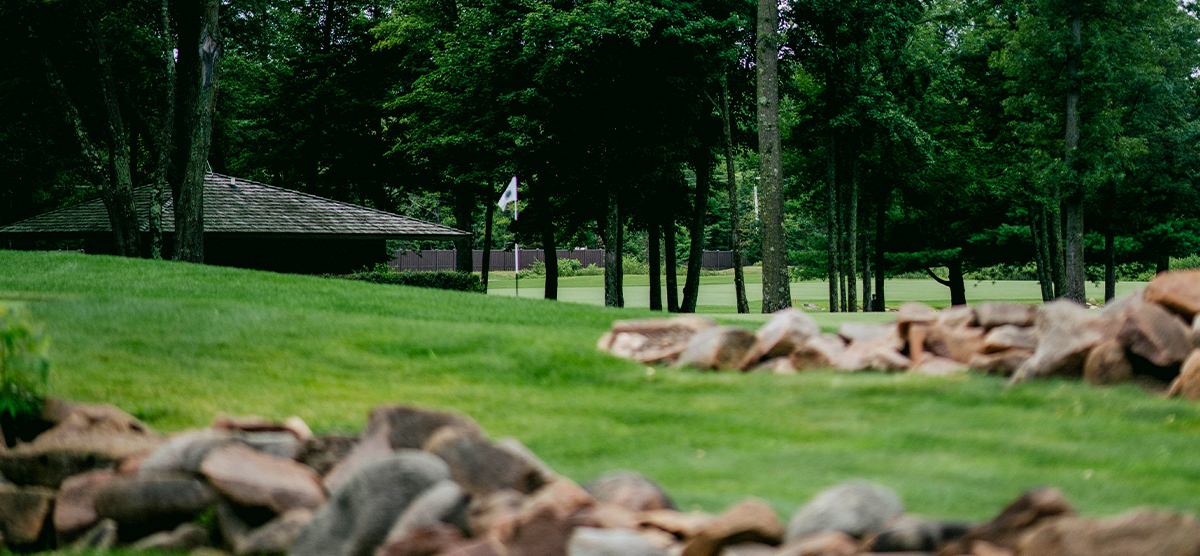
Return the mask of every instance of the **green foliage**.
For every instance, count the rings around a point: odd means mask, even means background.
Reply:
[[[46,394],[50,361],[47,353],[48,339],[33,322],[27,310],[0,303],[0,412],[13,416],[22,415],[36,415]]]
[[[448,271],[422,272],[414,271],[406,271],[396,272],[385,264],[379,263],[372,270],[365,269],[348,275],[336,276],[343,279],[363,281],[380,284],[402,285],[438,289],[471,292],[482,292],[483,289],[478,277],[473,274]]]
[[[1195,254],[1179,258],[1172,258],[1170,261],[1170,266],[1171,270],[1181,270],[1200,269],[1200,254]]]

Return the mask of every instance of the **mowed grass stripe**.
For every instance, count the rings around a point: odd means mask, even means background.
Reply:
[[[1085,514],[1112,513],[1145,503],[1200,512],[1200,413],[1192,403],[1154,398],[1133,387],[1093,388],[1073,382],[1048,381],[1007,388],[1001,379],[979,376],[950,380],[873,373],[847,374],[820,372],[785,377],[654,369],[595,351],[595,341],[616,319],[653,316],[649,311],[437,291],[184,264],[62,253],[0,252],[0,298],[28,306],[52,337],[53,393],[82,400],[115,403],[164,431],[207,425],[217,412],[281,418],[296,413],[321,433],[360,431],[371,408],[383,403],[408,403],[469,413],[493,435],[518,437],[559,471],[583,483],[611,469],[633,469],[660,480],[684,507],[718,511],[746,495],[764,497],[785,516],[820,489],[842,480],[863,476],[898,489],[911,511],[933,516],[985,519],[1026,488],[1047,484],[1061,486]],[[890,315],[819,314],[823,328],[849,320],[877,320]],[[763,317],[728,315],[720,318],[755,326]]]

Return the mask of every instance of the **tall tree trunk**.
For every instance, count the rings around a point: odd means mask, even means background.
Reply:
[[[1115,289],[1116,287],[1115,262],[1115,239],[1113,230],[1110,227],[1105,234],[1105,249],[1106,253],[1105,270],[1105,295],[1104,299],[1106,304],[1116,297]]]
[[[749,313],[749,306],[745,287],[743,254],[740,236],[740,210],[736,177],[736,170],[733,152],[731,113],[729,106],[729,95],[727,81],[722,81],[722,112],[724,127],[724,145],[731,228],[731,248],[733,257],[735,294],[738,313]]]
[[[689,228],[689,235],[690,239],[688,265],[683,292],[683,298],[680,308],[680,312],[689,313],[695,312],[698,300],[699,281],[704,249],[704,221],[707,214],[708,196],[712,174],[712,162],[710,153],[704,148],[697,154],[693,162],[696,178],[696,186],[692,219]]]
[[[849,194],[846,205],[847,239],[847,285],[846,289],[848,297],[847,308],[849,312],[857,312],[858,306],[856,285],[857,279],[857,255],[858,251],[857,240],[857,229],[859,194],[860,164],[858,152],[853,152],[852,157],[852,176]]]
[[[557,247],[554,225],[547,210],[546,217],[542,222],[542,241],[544,254],[545,272],[544,299],[557,300],[558,288],[558,280]]]
[[[1086,302],[1083,235],[1084,231],[1084,192],[1078,176],[1077,151],[1080,139],[1079,104],[1081,96],[1081,86],[1078,73],[1082,57],[1081,32],[1081,0],[1072,0],[1071,7],[1070,29],[1071,45],[1067,68],[1068,87],[1066,105],[1065,161],[1070,175],[1070,190],[1065,197],[1062,205],[1065,224],[1065,267],[1066,297],[1082,304]]]
[[[864,214],[864,223],[866,226],[863,233],[862,258],[863,265],[862,282],[862,306],[864,312],[871,312],[875,311],[871,290],[872,282],[871,249],[873,244],[869,227],[870,213]]]
[[[828,257],[829,307],[830,312],[838,312],[840,297],[840,259],[839,254],[840,232],[838,221],[838,207],[836,159],[837,140],[831,129],[826,150],[826,169],[827,209]]]
[[[662,268],[661,261],[660,236],[661,224],[653,221],[648,227],[649,286],[649,308],[653,311],[662,311],[662,295],[661,274]]]
[[[1061,205],[1061,195],[1057,195],[1054,211],[1048,212],[1047,217],[1049,224],[1049,239],[1048,244],[1050,248],[1051,266],[1051,276],[1054,287],[1054,299],[1065,296],[1065,263]]]
[[[1170,270],[1170,255],[1160,255],[1156,261],[1156,274],[1167,272]]]
[[[481,260],[481,285],[484,293],[487,294],[491,260],[492,238],[492,231],[494,219],[494,212],[496,205],[490,202],[486,203],[485,218],[484,241]]]
[[[886,312],[885,297],[885,266],[883,245],[886,220],[886,208],[890,191],[886,189],[877,192],[875,210],[875,262],[874,266],[875,280],[874,307],[877,312]]]
[[[949,288],[951,295],[951,304],[957,306],[966,304],[965,289],[965,282],[963,274],[961,259],[955,258],[946,264],[948,271],[948,279],[942,279],[935,274],[931,269],[926,268],[926,273],[934,280],[940,284]]]
[[[192,113],[185,170],[175,198],[175,260],[202,263],[204,259],[204,180],[207,168],[207,158],[211,144],[218,86],[217,81],[220,72],[221,42],[218,14],[220,0],[206,0],[200,31],[196,37],[197,62],[194,66],[195,72],[188,79],[194,80],[196,91],[195,102],[188,105]]]
[[[1039,206],[1038,210],[1034,212],[1034,216],[1031,225],[1031,229],[1034,242],[1038,276],[1043,302],[1054,300],[1054,286],[1053,282],[1049,232],[1047,226],[1047,212],[1044,206]]]
[[[783,224],[783,193],[779,104],[779,87],[778,64],[780,41],[779,34],[779,6],[776,0],[759,0],[757,19],[756,64],[757,112],[759,140],[760,178],[764,200],[762,210],[762,313],[771,313],[791,306],[790,285],[787,266],[787,247]]]
[[[476,203],[476,195],[471,186],[460,184],[454,200],[455,227],[472,235],[454,241],[456,254],[456,272],[469,273],[473,271],[473,247],[474,243],[473,226],[474,211]]]
[[[618,212],[619,217],[616,228],[617,239],[616,246],[617,251],[616,256],[617,265],[616,282],[617,307],[625,307],[623,280],[624,280],[624,273],[623,266],[624,256],[623,249],[625,240],[624,236],[625,226],[624,217],[620,217]]]
[[[154,168],[148,219],[148,224],[151,245],[150,256],[154,259],[163,259],[163,245],[162,212],[169,183],[168,173],[171,151],[173,146],[176,97],[175,44],[170,29],[169,0],[161,0],[160,31],[161,53],[163,58],[166,89],[164,114],[155,137],[155,146],[158,151]]]
[[[664,226],[663,232],[665,257],[665,279],[667,298],[667,311],[673,313],[678,313],[680,309],[678,294],[677,271],[678,267],[677,258],[676,226],[674,216],[671,216]]]
[[[608,207],[606,221],[604,226],[605,260],[605,305],[609,307],[619,307],[620,299],[618,290],[622,286],[619,278],[623,271],[619,246],[619,234],[618,230],[620,223],[616,192],[610,191],[608,201]]]

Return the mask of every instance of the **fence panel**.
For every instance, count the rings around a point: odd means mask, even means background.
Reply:
[[[452,271],[457,269],[456,250],[423,250],[421,251],[397,252],[389,265],[396,270],[429,271]],[[585,267],[591,265],[603,268],[605,250],[601,249],[582,249],[578,250],[556,250],[558,259],[576,259]],[[702,256],[701,268],[708,270],[722,270],[732,268],[733,264],[732,251],[705,251]],[[514,252],[493,250],[490,254],[491,264],[489,269],[497,271],[514,271]],[[545,261],[544,251],[539,249],[522,249],[520,269],[528,269],[536,261]],[[477,272],[482,270],[483,250],[473,250],[473,268]],[[686,260],[681,260],[680,264],[686,266]]]

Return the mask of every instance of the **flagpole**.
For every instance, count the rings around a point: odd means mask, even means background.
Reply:
[[[514,256],[515,262],[514,266],[516,271],[515,278],[516,276],[516,297],[519,298],[519,253],[520,255],[519,245],[514,241]]]

